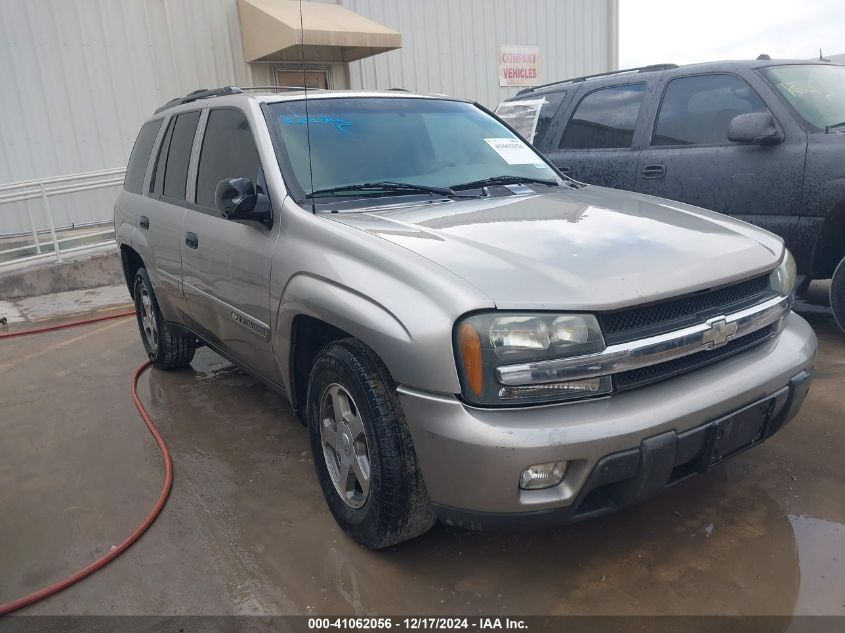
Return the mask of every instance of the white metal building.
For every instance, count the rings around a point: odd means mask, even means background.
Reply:
[[[303,3],[304,31],[298,30],[299,4],[296,0],[3,0],[0,7],[0,240],[15,234],[32,238],[32,227],[50,237],[45,197],[56,229],[108,221],[122,172],[141,122],[166,101],[197,89],[228,85],[251,86],[286,85],[304,75],[308,84],[357,89],[407,88],[414,91],[444,93],[475,100],[491,108],[519,88],[502,86],[503,55],[531,69],[510,71],[518,83],[539,83],[615,69],[618,63],[618,0],[325,0]],[[5,245],[0,241],[0,264]]]

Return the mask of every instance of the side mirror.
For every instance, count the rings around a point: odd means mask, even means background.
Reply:
[[[258,222],[272,229],[273,219],[269,197],[265,194],[256,192],[255,184],[249,179],[245,178],[222,179],[217,185],[215,191],[215,206],[226,219],[245,221]]]
[[[766,145],[780,143],[783,139],[783,135],[778,128],[773,116],[768,112],[756,112],[738,115],[730,121],[727,133],[728,140],[735,142],[750,144]]]

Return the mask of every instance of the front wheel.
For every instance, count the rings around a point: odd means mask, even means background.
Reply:
[[[830,300],[832,311],[836,322],[842,332],[845,333],[845,256],[836,267],[831,281]]]
[[[354,339],[344,339],[329,344],[320,352],[310,374],[307,398],[308,426],[316,472],[329,508],[339,525],[358,542],[372,549],[383,548],[423,534],[434,524],[435,519],[418,466],[412,442],[393,382],[382,362],[365,346]]]
[[[136,273],[133,293],[138,324],[143,344],[150,360],[155,367],[166,370],[187,366],[193,359],[197,345],[196,337],[177,333],[163,320],[146,268],[140,268]]]

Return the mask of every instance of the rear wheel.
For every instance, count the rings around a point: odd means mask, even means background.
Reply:
[[[393,382],[381,361],[365,346],[353,338],[329,343],[320,353],[310,373],[307,399],[309,432],[317,476],[328,505],[338,524],[359,543],[375,550],[421,535],[433,525],[435,519],[417,463],[412,442]]]
[[[140,268],[135,275],[134,286],[134,296],[137,320],[143,344],[150,360],[154,366],[160,369],[173,369],[187,366],[193,358],[197,345],[196,337],[188,335],[178,334],[163,320],[146,268]]]
[[[832,311],[837,324],[842,332],[845,333],[845,257],[843,257],[835,270],[831,281],[830,300]]]

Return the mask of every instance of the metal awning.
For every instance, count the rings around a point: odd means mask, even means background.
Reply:
[[[401,47],[401,33],[393,30],[360,15],[340,5],[315,2],[302,2],[302,28],[300,28],[300,3],[296,0],[239,0],[238,4],[245,57],[247,62],[264,61],[301,61],[304,53],[304,62],[350,62]]]

